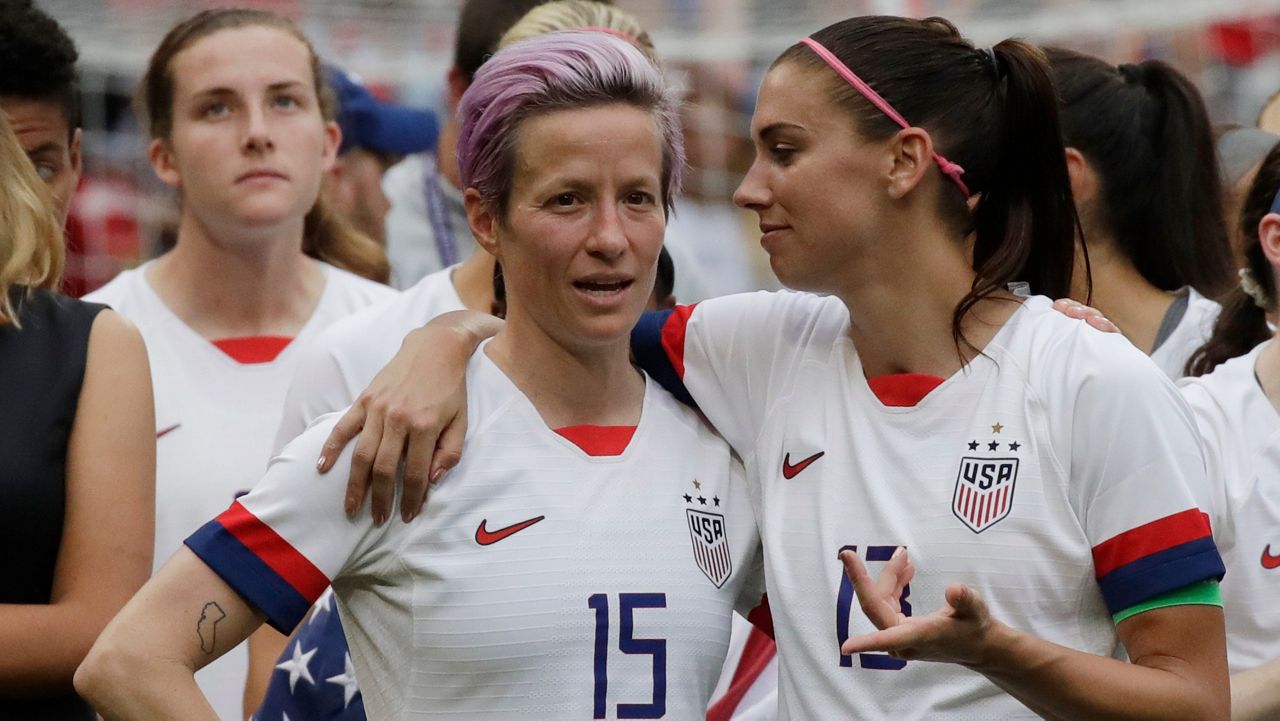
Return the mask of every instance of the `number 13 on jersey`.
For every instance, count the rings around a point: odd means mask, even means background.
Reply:
[[[851,582],[841,564],[840,569],[836,614],[836,626],[837,648],[841,647],[850,636],[851,613],[856,595]],[[886,653],[858,653],[860,668],[876,670],[900,670],[906,666],[907,661],[893,658]],[[874,579],[877,571],[871,564],[887,562],[899,546],[893,545],[872,545],[866,547],[864,557],[868,567],[868,571]],[[908,599],[910,592],[910,584],[904,586],[900,601],[900,608],[904,616],[912,616],[912,609]],[[839,663],[841,667],[852,667],[852,655],[840,654]],[[840,553],[847,550],[858,553],[860,548],[855,545],[847,545],[840,548]]]

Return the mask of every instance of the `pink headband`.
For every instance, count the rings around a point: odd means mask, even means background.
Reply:
[[[878,109],[904,129],[912,127],[889,103],[872,88],[855,74],[852,70],[819,42],[807,36],[800,41],[810,48],[835,71]],[[960,176],[965,172],[961,166],[948,160],[935,151],[932,156],[943,174],[949,177],[964,193],[967,199],[971,193]]]

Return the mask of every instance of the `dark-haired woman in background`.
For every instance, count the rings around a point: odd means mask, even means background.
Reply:
[[[141,337],[129,322],[103,306],[70,299],[56,293],[63,265],[63,236],[50,194],[24,153],[4,113],[0,112],[0,433],[0,627],[0,720],[91,721],[96,715],[72,690],[72,675],[103,627],[147,578],[151,568],[154,486],[153,408],[146,353]]]
[[[1183,376],[1190,354],[1207,339],[1220,307],[1213,300],[1231,287],[1231,264],[1213,134],[1203,101],[1192,83],[1169,65],[1155,60],[1116,67],[1092,56],[1050,47],[1047,52],[1062,101],[1061,121],[1073,191],[1088,247],[1093,282],[1091,303],[1108,316],[1131,342],[1146,353],[1173,379]],[[1086,299],[1081,277],[1073,297]]]
[[[1211,340],[1192,357],[1191,372],[1200,377],[1183,380],[1181,389],[1195,411],[1205,443],[1213,490],[1200,504],[1210,513],[1214,532],[1228,570],[1222,585],[1232,689],[1232,718],[1238,721],[1259,721],[1280,717],[1280,533],[1280,421],[1280,348],[1268,319],[1277,311],[1277,280],[1280,275],[1280,144],[1268,154],[1246,196],[1239,224],[1247,263],[1239,272],[1239,285],[1228,295]]]

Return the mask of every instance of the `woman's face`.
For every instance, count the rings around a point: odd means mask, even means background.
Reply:
[[[508,300],[507,323],[533,323],[564,347],[578,349],[624,342],[650,297],[666,225],[661,199],[662,140],[650,114],[622,103],[592,108],[554,111],[526,119],[517,130],[515,176],[505,219],[498,218],[474,189],[468,191],[468,209],[477,239],[502,262]]]
[[[192,212],[207,225],[249,229],[300,222],[316,200],[324,171],[332,166],[340,137],[336,124],[323,120],[312,75],[310,54],[305,44],[284,30],[261,25],[221,30],[194,42],[175,56],[170,65],[174,94],[172,133],[169,139],[152,141],[151,161],[161,179],[182,190],[184,212]]]
[[[870,143],[858,137],[849,114],[830,101],[832,83],[829,73],[784,62],[769,71],[762,82],[752,123],[752,134],[756,152],[754,162],[733,196],[737,205],[757,212],[762,234],[761,243],[779,280],[788,287],[818,292],[835,292],[840,274],[860,255],[859,247],[868,239],[874,240],[881,225],[880,208],[893,159],[885,144]]]

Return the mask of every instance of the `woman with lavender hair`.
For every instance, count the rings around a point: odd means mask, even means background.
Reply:
[[[701,419],[630,365],[629,335],[649,297],[671,200],[679,189],[683,152],[673,95],[658,69],[629,42],[596,31],[552,34],[510,46],[483,66],[461,103],[460,164],[470,225],[480,243],[504,268],[508,308],[504,329],[469,360],[467,457],[418,521],[350,519],[342,511],[345,473],[321,476],[312,463],[338,416],[325,416],[284,450],[252,493],[198,531],[107,628],[77,676],[77,686],[106,718],[214,718],[193,680],[194,671],[244,640],[265,621],[287,634],[329,583],[335,590],[370,719],[466,715],[488,719],[695,718],[703,716],[728,645],[731,610],[747,611],[762,595],[762,557],[740,467],[726,445]],[[305,653],[288,661],[291,683],[313,682]]]

